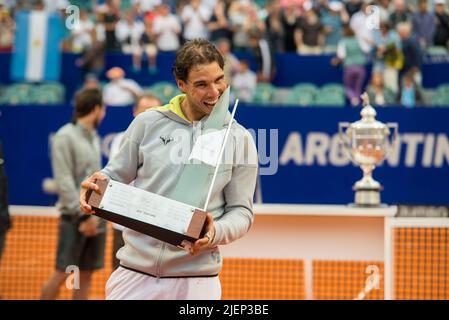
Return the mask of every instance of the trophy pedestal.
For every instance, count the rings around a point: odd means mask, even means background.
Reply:
[[[353,189],[355,192],[355,206],[372,207],[377,207],[381,206],[380,190],[381,192],[382,188],[381,184],[374,180],[371,175],[365,175],[361,180],[355,183]]]
[[[381,206],[380,195],[380,189],[369,188],[364,188],[366,189],[355,189],[355,205],[357,206],[361,206],[376,207]]]

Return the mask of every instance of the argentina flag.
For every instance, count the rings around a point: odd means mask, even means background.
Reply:
[[[11,66],[11,78],[15,81],[29,81],[34,82],[54,80],[53,81],[59,80],[61,64],[61,56],[60,41],[62,38],[62,24],[61,19],[57,14],[53,14],[43,11],[21,11],[16,14],[16,22],[15,43]]]

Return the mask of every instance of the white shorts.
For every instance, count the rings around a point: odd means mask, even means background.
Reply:
[[[119,266],[111,275],[106,285],[106,300],[221,300],[221,284],[218,276],[212,277],[197,277],[175,278],[157,278],[129,270]]]

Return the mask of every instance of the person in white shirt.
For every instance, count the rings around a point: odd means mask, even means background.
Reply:
[[[369,15],[369,11],[367,10],[369,3],[363,3],[361,10],[357,12],[351,17],[350,22],[350,28],[354,31],[359,42],[360,46],[364,53],[368,53],[372,50],[374,43],[374,30],[375,26],[371,24],[375,22],[373,20]]]
[[[75,25],[71,33],[73,38],[72,41],[72,51],[77,52],[75,53],[83,52],[91,48],[92,44],[92,33],[95,27],[92,21],[90,21],[88,16],[87,11],[83,10],[80,13],[80,18],[79,23],[75,24]]]
[[[159,13],[156,17],[153,22],[153,31],[156,36],[156,45],[160,51],[176,51],[180,46],[179,35],[181,32],[181,24],[177,16],[170,13],[170,8],[165,4],[161,4],[159,7]]]
[[[251,102],[253,99],[255,94],[257,83],[257,77],[256,73],[249,69],[249,63],[245,60],[240,60],[240,69],[238,73],[233,77],[232,82],[232,88],[234,89],[236,97],[243,102]]]
[[[125,106],[133,104],[137,97],[139,97],[143,92],[142,88],[132,79],[124,79],[125,75],[124,70],[118,67],[114,67],[108,71],[106,75],[111,81],[104,87],[103,92],[103,99],[106,105],[111,106]]]
[[[190,3],[183,8],[181,15],[181,19],[184,26],[184,30],[183,35],[185,40],[192,40],[196,38],[201,38],[208,39],[208,31],[207,24],[211,16],[211,13],[209,9],[206,5],[202,4],[200,0],[190,0]]]
[[[156,107],[161,105],[161,101],[154,95],[150,93],[146,93],[139,97],[133,109],[133,116],[135,117],[139,114],[151,108]],[[126,228],[113,222],[113,246],[112,255],[113,267],[113,271],[119,267],[120,261],[117,259],[116,254],[120,248],[124,246],[124,242],[122,232]],[[111,143],[109,158],[112,159],[119,152],[121,143],[122,142],[125,131],[116,134],[114,138]]]
[[[156,7],[156,6],[160,5],[162,1],[160,0],[132,0],[131,2],[133,6],[139,5],[141,12],[145,13],[147,12],[154,11]]]
[[[121,19],[117,24],[115,32],[117,39],[121,45],[123,53],[133,55],[133,66],[136,71],[140,70],[140,65],[134,57],[141,52],[140,40],[142,36],[145,31],[145,26],[143,22],[137,21],[132,11],[127,11],[125,14],[125,19]]]

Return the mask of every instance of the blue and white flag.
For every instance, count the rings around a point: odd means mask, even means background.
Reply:
[[[15,43],[11,66],[11,78],[15,81],[29,81],[33,82],[46,81],[56,81],[60,79],[61,59],[61,55],[60,42],[62,38],[62,27],[61,19],[57,14],[53,14],[43,11],[21,11],[16,14],[16,22]]]

